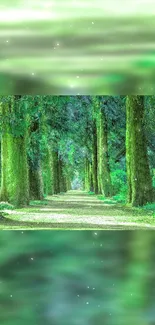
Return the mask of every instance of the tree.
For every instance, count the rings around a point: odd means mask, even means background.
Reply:
[[[127,96],[126,103],[126,163],[127,167],[128,189],[128,203],[130,203],[134,206],[142,206],[149,202],[153,202],[154,197],[154,193],[152,185],[152,181],[150,173],[148,157],[147,151],[147,147],[146,136],[144,126],[144,96]]]
[[[99,161],[100,169],[99,167],[100,172],[100,176],[99,174],[100,180],[101,192],[103,193],[105,197],[108,197],[112,195],[112,187],[110,173],[109,159],[108,148],[108,132],[107,119],[106,115],[104,111],[104,107],[100,107],[99,114]]]
[[[1,192],[0,196],[2,201],[8,201],[16,206],[20,206],[27,205],[29,201],[29,190],[28,169],[26,148],[27,146],[27,115],[24,110],[24,105],[22,100],[22,96],[15,96],[8,97],[8,98],[1,103],[2,127],[1,154],[1,173],[2,177],[1,188]]]
[[[97,129],[97,124],[95,106],[94,108],[93,124],[92,131],[93,136],[92,145],[92,164],[93,180],[93,185],[95,194],[98,194],[99,189],[98,186],[98,146]]]
[[[31,118],[29,130],[29,142],[28,153],[29,169],[29,173],[30,193],[30,198],[33,200],[42,200],[43,198],[43,184],[42,165],[41,161],[40,140],[40,136],[41,138],[40,129],[40,115],[38,115],[38,108],[37,110],[37,114],[35,111],[35,115],[31,115]],[[38,102],[35,102],[33,106],[38,105]]]

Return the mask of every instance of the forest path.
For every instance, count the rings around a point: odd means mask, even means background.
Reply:
[[[155,222],[153,217],[150,213],[146,213],[140,209],[136,209],[128,208],[119,204],[115,201],[111,199],[101,200],[95,195],[89,195],[88,193],[80,191],[70,191],[65,194],[50,196],[44,201],[37,205],[35,204],[27,208],[19,209],[6,212],[8,213],[7,220],[11,221],[11,226],[17,229],[20,227],[26,228],[49,229],[97,229],[110,229],[108,230],[116,229],[120,230],[141,229],[155,229]]]

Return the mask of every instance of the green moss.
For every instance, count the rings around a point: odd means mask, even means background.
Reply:
[[[131,155],[131,137],[132,129],[131,114],[131,110],[129,97],[127,95],[126,104],[126,158],[127,176],[128,188],[127,199],[128,203],[131,203],[132,201],[132,192],[131,175],[132,172],[131,167],[132,158]]]
[[[30,199],[33,200],[41,200],[43,199],[44,191],[44,187],[42,171],[41,153],[40,146],[40,122],[38,119],[37,121],[33,118],[32,117],[31,124],[29,130],[29,150],[31,153],[31,155],[29,155],[29,173],[30,193]],[[36,142],[36,138],[37,136],[37,140]]]
[[[38,161],[38,165],[36,166],[29,165],[29,174],[30,192],[30,196],[31,200],[42,200],[43,198],[43,183],[42,172],[41,165],[40,161]]]
[[[96,102],[94,99],[94,103],[93,110],[94,108],[93,115],[93,127],[92,129],[93,133],[92,150],[92,168],[93,182],[93,186],[95,194],[98,194],[99,189],[98,186],[98,149],[97,144],[98,146],[97,132],[97,128],[96,111]]]
[[[59,162],[58,151],[56,150],[54,151],[52,151],[52,171],[53,187],[53,194],[57,194],[60,193],[60,181],[59,166]]]
[[[28,175],[27,154],[26,150],[27,140],[27,131],[23,132],[23,135],[18,136],[12,133],[10,123],[8,118],[10,113],[14,111],[14,95],[9,107],[9,105],[4,104],[2,110],[4,121],[2,133],[2,144],[1,148],[2,154],[2,175],[1,196],[1,200],[6,201],[16,206],[28,205],[29,201],[29,184]],[[27,117],[24,114],[23,119]]]
[[[143,206],[143,210],[152,211],[150,212],[155,212],[155,203],[149,204],[150,203],[146,204],[147,205]]]
[[[127,166],[128,188],[128,202],[133,204],[131,206],[143,206],[148,202],[152,202],[154,198],[154,194],[150,172],[147,151],[146,139],[144,127],[144,96],[127,96],[127,101],[126,105],[127,111],[126,144],[126,156]]]
[[[87,192],[91,191],[92,186],[93,188],[92,180],[92,176],[91,165],[89,160],[86,156],[85,161],[85,183],[84,187]]]
[[[44,195],[52,195],[53,193],[53,187],[52,170],[52,156],[48,144],[45,150],[45,155],[42,163],[43,175],[44,191]]]
[[[108,137],[107,122],[105,113],[103,108],[100,108],[99,113],[99,143],[98,147],[99,155],[98,161],[99,167],[99,174],[101,190],[101,194],[102,192],[106,198],[107,197],[111,196],[112,192],[112,187],[111,180],[109,163],[108,150]]]
[[[126,201],[126,197],[124,195],[120,194],[113,196],[113,199],[118,203],[124,203],[125,205]]]
[[[90,191],[89,193],[88,191],[88,195],[95,195],[95,193]]]
[[[7,202],[0,202],[0,210],[6,210],[4,209],[9,210],[13,210],[14,208],[15,207]]]

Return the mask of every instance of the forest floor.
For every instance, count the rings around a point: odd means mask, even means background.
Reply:
[[[131,208],[118,203],[112,199],[100,200],[98,196],[89,194],[81,191],[69,191],[69,193],[57,195],[47,197],[44,201],[32,201],[29,207],[21,208],[23,209],[4,210],[0,219],[0,229],[6,230],[13,229],[43,229],[72,230],[95,230],[95,229],[99,230],[103,229],[108,230],[122,230],[155,229],[155,216],[153,212],[138,208]]]

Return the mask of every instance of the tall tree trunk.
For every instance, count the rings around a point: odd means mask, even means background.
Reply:
[[[42,112],[40,121],[40,125],[39,129],[40,133],[42,136],[43,143],[42,154],[42,160],[41,158],[42,166],[43,180],[44,194],[47,195],[51,195],[53,194],[52,167],[52,158],[51,149],[49,144],[48,135],[47,118],[45,114],[45,111],[42,104],[41,112]]]
[[[101,190],[105,197],[108,197],[112,195],[112,188],[110,172],[109,160],[108,149],[108,133],[106,115],[105,117],[104,109],[102,108],[100,108],[99,115],[99,119],[100,123],[99,128],[100,132],[99,133],[99,161],[98,163],[100,167],[99,168],[100,173],[99,175],[101,187]]]
[[[68,176],[66,179],[66,183],[67,191],[70,191],[72,189],[70,177]]]
[[[29,202],[29,185],[28,176],[27,153],[27,132],[26,128],[23,128],[23,132],[20,133],[18,129],[12,128],[11,123],[13,122],[9,119],[13,116],[18,125],[18,114],[20,114],[20,119],[22,119],[22,123],[26,123],[26,116],[24,112],[20,111],[20,108],[18,102],[21,96],[12,96],[10,103],[2,104],[1,109],[3,121],[4,121],[2,129],[1,154],[1,173],[2,177],[1,190],[1,200],[7,201],[13,204],[18,207],[19,206],[27,205]],[[22,127],[17,125],[20,129]]]
[[[33,164],[29,161],[29,173],[30,191],[30,196],[32,200],[43,200],[44,195],[43,190],[43,186],[44,188],[42,173],[41,162],[38,160],[35,165]]]
[[[59,167],[59,162],[58,153],[55,149],[55,151],[52,151],[52,170],[53,186],[53,194],[57,194],[60,193],[60,182]]]
[[[64,164],[61,158],[59,156],[59,161],[58,159],[59,165],[59,173],[60,189],[60,193],[62,193],[66,192],[66,182],[64,172]]]
[[[132,203],[132,166],[132,150],[131,152],[132,146],[131,138],[132,130],[132,108],[130,107],[131,103],[130,102],[130,98],[127,97],[126,102],[126,162],[127,176],[128,190],[127,197],[127,201],[128,203]]]
[[[87,158],[85,158],[84,163],[84,190],[87,191]]]
[[[30,136],[29,149],[31,151],[31,155],[29,157],[29,173],[30,193],[30,198],[33,200],[42,200],[44,196],[44,189],[43,178],[42,167],[41,156],[39,139],[40,129],[40,122],[39,120],[34,118],[34,120],[32,120],[29,132]]]
[[[126,129],[126,159],[127,167],[128,189],[128,202],[133,204],[131,206],[142,206],[149,202],[153,202],[154,198],[154,194],[150,172],[147,152],[146,137],[144,127],[144,96],[127,96],[126,105],[127,122]]]
[[[92,152],[92,164],[93,180],[93,185],[95,194],[98,194],[98,160],[97,143],[97,134],[96,119],[94,119],[93,124],[93,135]]]
[[[90,188],[90,192],[93,192],[93,180],[92,167],[92,163],[89,162],[89,180]]]
[[[90,164],[88,159],[86,156],[85,161],[85,189],[88,193],[90,190]]]
[[[45,195],[52,195],[53,193],[53,188],[52,171],[52,155],[49,147],[48,144],[45,150],[45,156],[42,163],[43,169],[43,175],[44,187],[44,191]]]
[[[6,133],[7,127],[7,125],[4,121],[4,129],[2,133],[1,144],[1,185],[0,200],[3,201],[7,201],[9,200],[8,196],[7,185],[7,174],[8,150],[8,134]],[[1,108],[1,113],[3,117],[3,118],[7,117],[8,108],[7,108],[5,104],[5,108],[3,105]],[[4,133],[5,131],[5,135]]]
[[[98,169],[97,173],[98,185],[98,193],[101,194],[102,194],[102,188],[101,171],[101,162],[100,158],[101,154],[100,141],[101,130],[100,115],[100,108],[98,104],[97,111],[97,116],[96,120],[97,130],[97,163]]]

